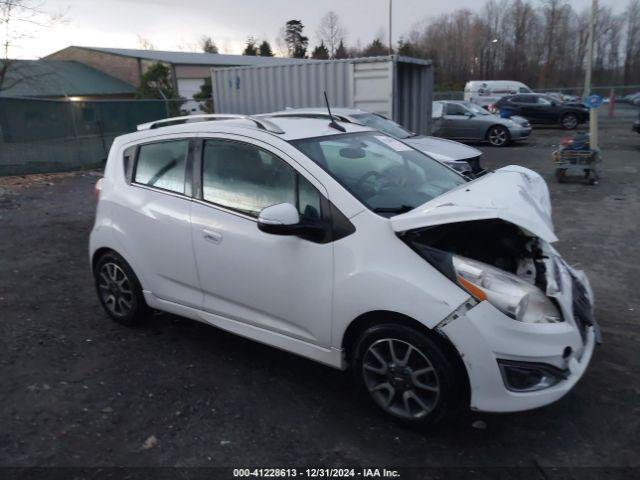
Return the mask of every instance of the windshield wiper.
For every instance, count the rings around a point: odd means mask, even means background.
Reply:
[[[407,205],[400,205],[402,206],[394,207],[383,207],[375,208],[372,210],[376,213],[394,213],[398,214],[405,213],[409,211],[414,209],[415,207]]]

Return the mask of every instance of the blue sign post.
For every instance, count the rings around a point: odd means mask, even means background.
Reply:
[[[592,109],[596,109],[600,107],[603,101],[602,97],[596,94],[591,94],[593,95],[589,95],[584,101],[584,104],[587,108]]]

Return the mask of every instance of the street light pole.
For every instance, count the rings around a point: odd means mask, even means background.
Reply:
[[[389,34],[388,42],[389,52],[389,56],[393,55],[392,54],[392,1],[394,0],[389,0],[388,24]]]
[[[585,82],[583,94],[583,98],[585,101],[591,93],[592,67],[593,55],[594,33],[598,7],[598,0],[592,0],[591,13],[589,26],[588,47],[587,59],[585,75]],[[598,115],[597,108],[590,108],[589,122],[590,126],[590,140],[591,148],[595,150],[598,148]]]

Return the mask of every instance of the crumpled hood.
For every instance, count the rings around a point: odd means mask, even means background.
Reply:
[[[400,232],[423,227],[476,220],[501,219],[518,226],[525,231],[550,243],[557,241],[552,224],[550,199],[548,188],[543,178],[531,170],[515,165],[511,165],[487,174],[440,196],[406,213],[395,216],[390,219],[393,230]]]
[[[408,138],[402,140],[406,143],[439,161],[447,161],[466,160],[480,156],[483,153],[479,150],[461,143],[440,138],[425,136],[418,136]]]

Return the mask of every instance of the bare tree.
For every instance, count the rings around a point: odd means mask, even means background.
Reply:
[[[155,50],[155,47],[151,40],[137,33],[137,37],[138,47],[143,50]]]
[[[2,37],[2,50],[0,58],[0,91],[9,89],[21,82],[30,79],[14,61],[15,51],[20,48],[23,40],[34,37],[43,28],[54,26],[64,21],[65,13],[61,12],[53,14],[47,12],[42,8],[43,4],[34,0],[0,0],[0,29]],[[11,80],[8,79],[11,70]]]
[[[330,11],[322,17],[317,33],[317,36],[320,42],[324,44],[329,51],[330,58],[334,58],[340,41],[344,39],[346,32],[339,19],[337,13]]]
[[[623,74],[624,82],[628,84],[632,82],[632,79],[636,79],[640,78],[640,0],[630,0],[624,14],[626,21],[626,37],[624,70]]]

